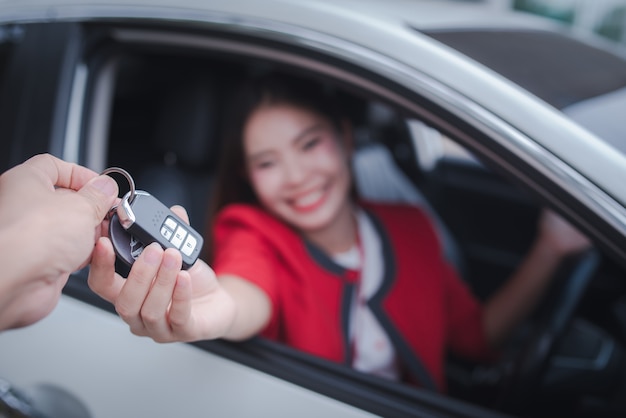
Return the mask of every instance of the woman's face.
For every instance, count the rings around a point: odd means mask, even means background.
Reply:
[[[349,208],[350,173],[346,155],[337,131],[329,121],[313,112],[289,105],[266,105],[259,108],[252,113],[244,128],[244,149],[247,172],[252,186],[261,204],[270,212],[302,232],[315,232],[333,226],[333,222],[337,220],[342,210]]]

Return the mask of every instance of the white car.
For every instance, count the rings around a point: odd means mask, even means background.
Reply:
[[[626,61],[623,51],[596,39],[581,39],[558,25],[526,14],[491,10],[476,2],[377,0],[105,0],[0,0],[0,166],[3,170],[41,151],[100,170],[120,165],[132,174],[139,189],[147,190],[167,204],[185,205],[197,230],[207,230],[206,213],[220,145],[219,131],[225,102],[235,85],[249,74],[278,69],[316,78],[342,93],[353,120],[356,145],[354,164],[359,192],[369,199],[400,200],[425,206],[437,220],[448,253],[475,294],[484,300],[517,265],[533,238],[540,208],[550,207],[590,237],[595,248],[565,266],[542,305],[519,330],[496,364],[473,364],[451,357],[446,366],[447,392],[440,393],[367,375],[258,337],[243,343],[204,341],[191,344],[161,344],[132,335],[111,306],[88,289],[85,270],[74,273],[55,312],[34,326],[0,333],[0,416],[10,409],[37,408],[52,417],[369,417],[495,417],[500,416],[609,417],[626,415],[626,135]]]

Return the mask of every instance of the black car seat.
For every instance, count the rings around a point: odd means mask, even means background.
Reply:
[[[355,185],[359,196],[365,200],[394,203],[404,203],[419,206],[429,214],[436,228],[446,259],[454,266],[461,277],[465,276],[466,271],[464,259],[455,237],[436,212],[425,196],[399,165],[398,159],[394,158],[393,150],[400,155],[401,163],[405,166],[412,165],[411,171],[415,176],[419,176],[418,156],[411,135],[431,135],[437,132],[422,124],[424,129],[414,129],[410,131],[401,126],[405,121],[400,120],[383,107],[373,103],[369,109],[368,124],[365,135],[356,133],[357,137],[355,151],[352,158]]]
[[[218,100],[216,84],[208,75],[199,74],[186,77],[174,85],[164,96],[160,107],[153,146],[157,160],[144,166],[137,178],[137,184],[144,188],[168,206],[177,204],[185,207],[189,215],[191,225],[201,233],[205,232],[206,215],[212,186],[213,172],[217,160],[218,148],[218,116],[216,112]]]

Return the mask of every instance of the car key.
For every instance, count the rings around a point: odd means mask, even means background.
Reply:
[[[109,234],[117,256],[130,267],[148,244],[156,241],[163,249],[170,248],[175,248],[181,252],[183,269],[191,267],[197,259],[203,244],[203,239],[201,235],[157,199],[147,192],[134,189],[134,183],[127,171],[117,168],[111,168],[104,171],[103,174],[117,172],[124,175],[128,180],[132,189],[123,197],[120,203],[115,209],[109,225]]]

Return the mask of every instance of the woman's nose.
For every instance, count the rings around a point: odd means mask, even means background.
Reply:
[[[300,161],[296,158],[292,158],[285,161],[284,165],[284,169],[283,173],[285,182],[290,185],[295,184],[302,182],[305,177],[306,168],[302,161]]]

